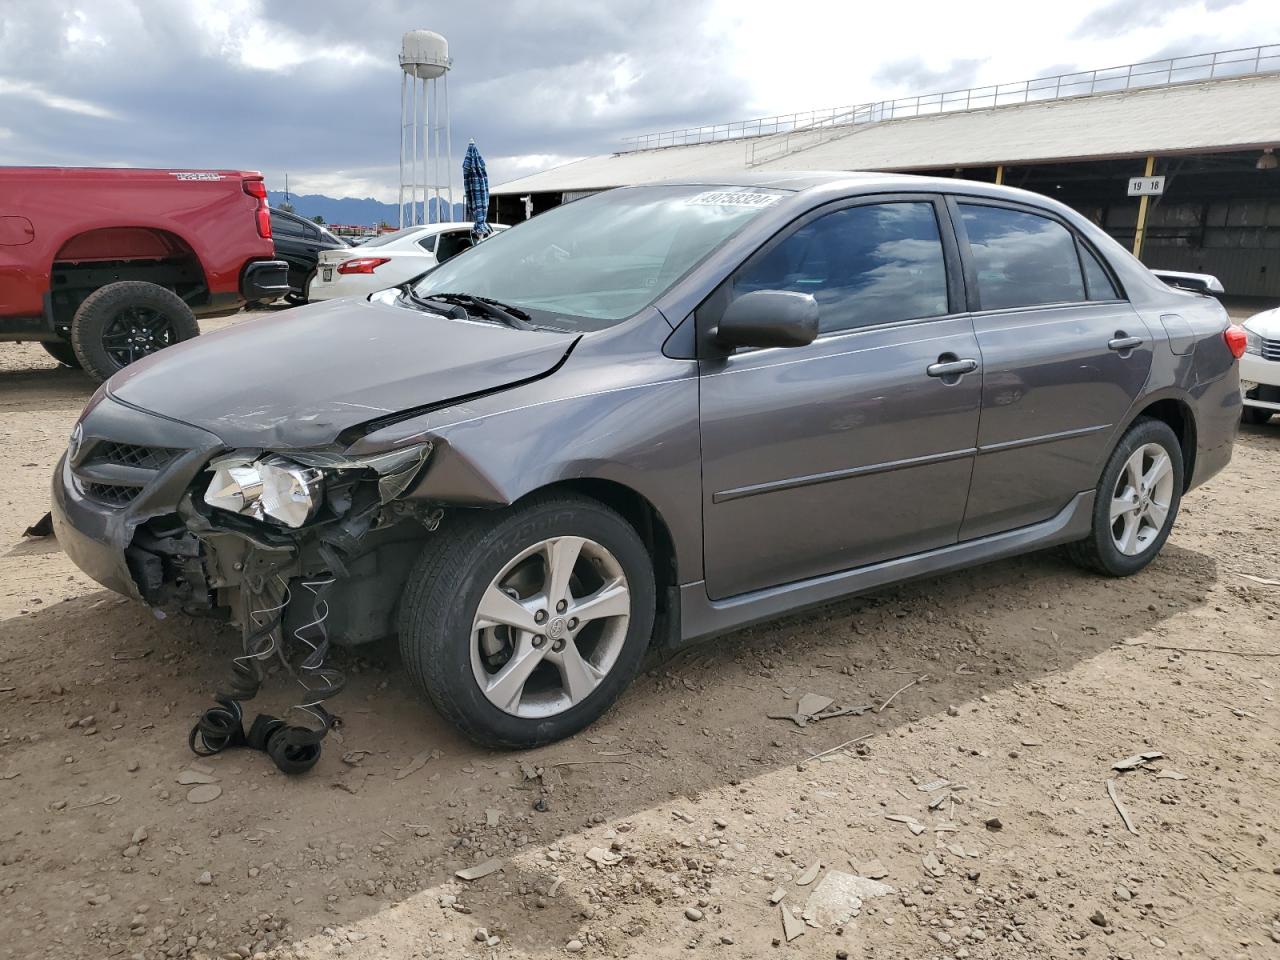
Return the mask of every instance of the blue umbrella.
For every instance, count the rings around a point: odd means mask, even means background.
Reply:
[[[469,144],[462,163],[466,216],[473,224],[471,233],[474,240],[478,242],[491,234],[492,229],[487,222],[489,192],[487,172],[483,158],[472,140]]]

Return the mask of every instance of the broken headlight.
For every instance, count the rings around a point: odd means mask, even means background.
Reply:
[[[260,519],[270,518],[293,528],[299,528],[315,515],[323,499],[323,475],[321,471],[275,455],[267,455],[254,460],[244,456],[234,455],[212,462],[214,476],[205,493],[205,501],[211,506]]]
[[[378,497],[384,505],[404,493],[418,473],[433,448],[433,443],[427,442],[383,453],[356,457],[325,451],[293,451],[287,457],[276,454],[237,453],[214,460],[209,466],[214,475],[205,493],[205,502],[211,506],[258,519],[271,519],[297,529],[313,518],[323,502],[326,478],[337,479],[337,475],[351,471],[371,471],[377,475]]]

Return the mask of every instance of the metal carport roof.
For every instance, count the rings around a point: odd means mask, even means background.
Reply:
[[[492,193],[500,195],[591,190],[684,177],[704,178],[723,172],[802,170],[908,170],[1238,150],[1280,145],[1280,74],[1219,80],[858,124],[841,131],[831,128],[590,157],[496,186]],[[761,143],[789,136],[786,153],[749,166],[752,144],[759,158]]]

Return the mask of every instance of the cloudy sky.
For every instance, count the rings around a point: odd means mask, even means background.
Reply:
[[[1280,4],[1273,0],[1095,0],[869,3],[863,0],[488,0],[435,4],[397,0],[0,0],[0,163],[259,168],[277,190],[287,170],[293,191],[394,200],[397,181],[400,37],[406,29],[429,28],[448,36],[455,65],[450,82],[455,152],[473,136],[485,154],[495,183],[581,156],[610,151],[630,134],[994,83],[1180,54],[1280,42]]]

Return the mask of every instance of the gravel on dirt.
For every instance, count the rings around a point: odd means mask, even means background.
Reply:
[[[157,618],[76,571],[54,543],[20,535],[47,507],[49,476],[93,384],[31,346],[0,345],[0,463],[0,867],[0,958],[457,958],[764,956],[922,958],[1272,957],[1280,935],[1280,714],[1280,659],[1231,656],[1232,651],[1277,651],[1280,588],[1240,577],[1280,578],[1280,425],[1242,428],[1231,468],[1189,496],[1164,555],[1140,576],[1120,581],[1089,577],[1052,551],[897,587],[742,631],[650,666],[607,717],[574,739],[524,754],[490,753],[465,742],[413,694],[391,642],[334,653],[351,684],[332,705],[346,722],[310,775],[285,778],[262,753],[233,750],[193,766],[186,732],[223,682],[238,637],[216,623]],[[767,719],[764,711],[813,691],[843,706],[889,706],[799,725]],[[276,675],[253,707],[278,714],[293,693]],[[1136,835],[1124,827],[1105,785],[1117,776]],[[1162,753],[1163,757],[1118,774],[1115,758]],[[181,770],[205,770],[217,783],[175,784]],[[807,867],[820,863],[832,880],[801,887]],[[217,802],[188,804],[188,792],[217,786]],[[806,923],[805,901],[823,889]],[[936,796],[917,788],[947,780]]]

